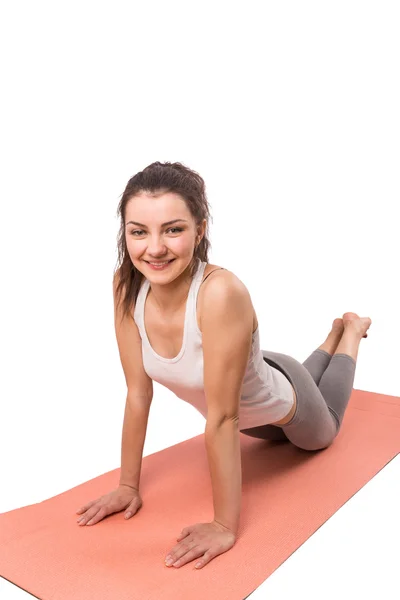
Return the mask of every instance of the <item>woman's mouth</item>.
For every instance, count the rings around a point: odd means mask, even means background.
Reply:
[[[169,266],[175,259],[171,259],[170,261],[159,263],[151,263],[148,261],[144,261],[154,270],[159,270],[157,271],[163,270]]]

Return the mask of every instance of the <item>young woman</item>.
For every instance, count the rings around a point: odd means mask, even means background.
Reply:
[[[354,313],[345,313],[342,319],[336,318],[326,339],[302,364],[290,356],[260,349],[258,321],[247,288],[232,272],[208,262],[209,241],[208,232],[209,209],[203,178],[180,163],[155,162],[129,180],[119,204],[121,224],[118,242],[118,265],[114,278],[115,329],[121,361],[127,384],[127,394],[122,439],[120,484],[117,489],[80,508],[80,524],[95,524],[107,515],[126,509],[126,516],[135,514],[142,505],[139,488],[142,453],[155,380],[195,407],[206,419],[205,439],[213,488],[215,518],[212,523],[196,525],[183,530],[183,541],[172,550],[173,559],[181,559],[179,566],[202,555],[203,564],[233,546],[239,522],[241,481],[239,432],[257,438],[273,440],[288,440],[300,448],[313,451],[328,447],[338,434],[352,390],[359,344],[371,324],[371,318],[360,318]]]

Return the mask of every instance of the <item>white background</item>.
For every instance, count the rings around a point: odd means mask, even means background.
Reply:
[[[1,308],[0,448],[2,484],[0,512],[36,503],[118,467],[126,389],[114,331],[112,278],[117,258],[117,206],[128,179],[153,161],[180,161],[200,173],[206,183],[212,212],[210,261],[233,271],[248,287],[259,319],[261,348],[291,355],[301,362],[324,341],[334,319],[349,310],[373,319],[367,340],[361,340],[354,388],[400,396],[398,341],[400,335],[398,269],[400,251],[398,210],[400,149],[399,6],[396,1],[231,2],[211,4],[188,2],[42,2],[4,2],[0,13],[1,109],[0,249],[2,281]],[[400,457],[396,458],[326,523],[253,594],[254,600],[275,592],[280,598],[400,597],[394,555],[398,560]],[[156,383],[144,455],[203,433],[205,422],[199,413]],[[1,579],[5,598],[23,598],[29,595]]]

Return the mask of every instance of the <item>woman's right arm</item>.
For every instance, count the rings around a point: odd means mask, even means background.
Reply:
[[[143,449],[144,445],[150,408],[153,396],[153,384],[152,380],[145,371],[142,358],[142,342],[138,328],[132,316],[135,306],[133,305],[129,315],[121,319],[122,311],[116,300],[116,287],[118,279],[118,271],[114,278],[113,286],[114,298],[114,316],[115,330],[121,363],[125,377],[127,388],[127,394],[122,433],[120,485],[126,485],[139,490]]]
[[[150,402],[145,402],[141,399],[130,398],[129,394],[126,401],[122,435],[120,480],[119,485],[126,485],[134,488],[139,491],[141,469],[143,450],[146,434],[150,406]]]

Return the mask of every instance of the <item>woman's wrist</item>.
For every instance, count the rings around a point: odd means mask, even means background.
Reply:
[[[138,488],[133,486],[129,484],[121,483],[119,483],[119,487],[125,486],[123,487],[128,487],[135,490],[139,492],[139,489]]]

